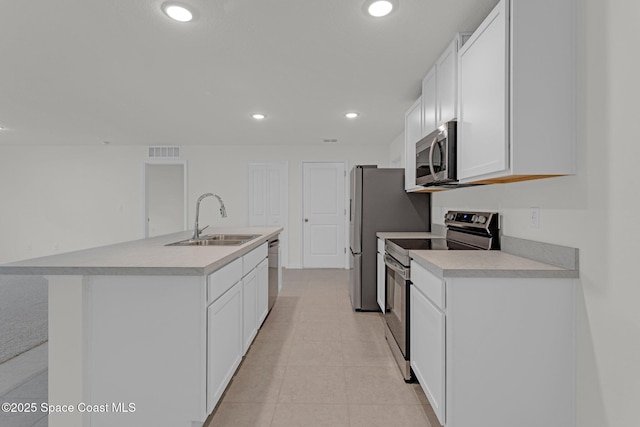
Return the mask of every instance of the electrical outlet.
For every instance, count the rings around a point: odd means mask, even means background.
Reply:
[[[530,208],[529,217],[529,223],[531,228],[539,229],[540,227],[540,211],[538,207],[532,207]]]

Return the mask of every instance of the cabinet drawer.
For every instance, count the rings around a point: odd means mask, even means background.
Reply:
[[[436,305],[439,309],[444,310],[445,308],[445,283],[443,279],[430,272],[412,260],[411,263],[411,281],[416,288],[417,288]]]
[[[230,288],[242,278],[242,259],[238,258],[230,263],[209,275],[207,279],[207,302],[208,304],[214,301]]]
[[[261,261],[267,257],[268,249],[268,245],[265,241],[265,243],[248,253],[243,256],[242,276],[247,274],[256,267]]]
[[[377,252],[381,254],[384,254],[385,252],[385,239],[379,238],[377,240]]]

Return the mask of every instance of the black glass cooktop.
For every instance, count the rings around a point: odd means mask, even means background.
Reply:
[[[421,238],[409,239],[386,239],[401,248],[407,250],[474,250],[479,249],[459,243],[447,240],[443,238],[433,238],[425,239]]]
[[[440,238],[425,239],[421,238],[409,239],[395,239],[387,239],[401,248],[408,250],[448,250],[446,239]]]

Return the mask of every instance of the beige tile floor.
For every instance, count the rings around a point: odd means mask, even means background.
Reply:
[[[283,288],[273,309],[262,327],[209,423],[208,427],[324,427],[374,427],[378,426],[439,427],[431,408],[419,385],[404,383],[384,338],[383,319],[379,313],[353,312],[348,294],[348,272],[344,270],[283,270]]]

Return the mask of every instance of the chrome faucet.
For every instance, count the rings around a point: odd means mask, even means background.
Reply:
[[[191,240],[195,240],[199,238],[202,231],[208,227],[208,225],[200,229],[199,226],[199,214],[200,204],[203,199],[207,197],[213,197],[217,198],[220,205],[220,213],[223,218],[227,216],[226,209],[223,200],[218,195],[211,193],[202,194],[198,199],[197,198],[195,219],[194,232]]]

